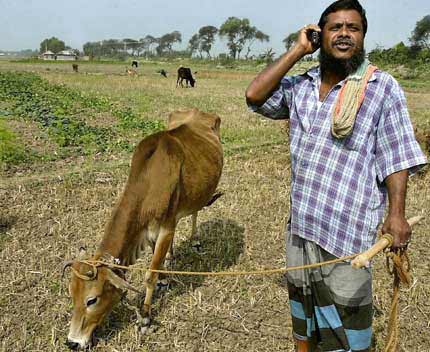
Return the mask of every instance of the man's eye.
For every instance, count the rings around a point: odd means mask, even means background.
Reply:
[[[98,299],[99,298],[96,297],[88,299],[86,303],[87,307],[88,307],[95,304],[95,302],[96,304]]]

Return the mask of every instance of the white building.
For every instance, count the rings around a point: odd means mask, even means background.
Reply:
[[[41,53],[41,58],[44,60],[55,60],[55,54],[51,51],[47,50],[49,51],[47,51],[42,54]]]
[[[56,60],[63,60],[68,61],[72,60],[73,61],[78,59],[78,57],[74,51],[70,50],[63,50],[56,54]]]

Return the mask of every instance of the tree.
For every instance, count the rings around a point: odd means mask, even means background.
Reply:
[[[200,42],[200,37],[198,33],[196,33],[190,38],[188,46],[192,56],[194,52],[199,51],[199,54],[201,58],[202,56],[200,48],[201,40]]]
[[[296,41],[297,41],[300,31],[298,31],[293,33],[292,33],[287,36],[283,41],[283,42],[285,45],[286,50],[289,51]]]
[[[416,23],[416,26],[412,33],[412,37],[410,39],[411,43],[416,46],[418,46],[422,48],[430,49],[430,15],[424,16],[421,20]]]
[[[249,29],[247,29],[247,33],[245,35],[246,40],[248,41],[247,52],[245,56],[247,60],[251,51],[251,45],[257,40],[261,42],[268,42],[270,38],[268,35],[259,30],[255,27],[249,27]]]
[[[250,46],[253,41],[257,40],[264,41],[268,41],[269,37],[265,34],[257,29],[256,27],[252,27],[248,18],[241,19],[234,17],[230,17],[221,25],[219,32],[220,37],[222,38],[226,37],[228,41],[227,46],[229,48],[230,54],[232,58],[240,58],[240,54],[244,46],[248,42]]]
[[[218,30],[216,27],[212,26],[204,26],[199,29],[198,35],[200,43],[199,44],[200,50],[206,52],[206,53],[209,59],[210,57],[210,51],[213,44],[215,40],[215,35],[217,34]]]
[[[158,55],[162,56],[166,51],[171,55],[172,51],[173,44],[177,42],[180,43],[182,42],[182,37],[180,32],[179,31],[175,31],[164,35],[160,38],[159,39],[158,45],[156,49]]]
[[[55,53],[57,53],[63,50],[65,50],[66,47],[64,42],[55,37],[51,37],[50,39],[46,39],[41,42],[40,45],[40,53],[43,53],[49,50]]]
[[[142,44],[145,55],[148,56],[152,54],[153,52],[152,45],[158,44],[159,40],[159,39],[154,37],[151,35],[147,35],[143,38],[139,40]]]
[[[261,54],[259,56],[259,60],[262,60],[268,64],[272,63],[274,61],[275,53],[273,50],[273,48],[270,48],[266,50]]]
[[[122,42],[124,46],[123,48],[125,53],[128,53],[129,49],[130,50],[132,51],[130,55],[135,56],[137,51],[139,50],[139,45],[141,44],[137,40],[129,38],[126,38],[122,40]]]

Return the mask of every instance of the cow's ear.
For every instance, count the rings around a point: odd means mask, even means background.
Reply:
[[[220,133],[220,129],[221,119],[217,116],[216,115],[212,129],[218,136]]]
[[[115,274],[112,270],[108,269],[107,272],[107,278],[110,283],[118,289],[125,291],[126,290],[131,290],[137,293],[142,293],[137,289],[135,288],[126,281],[119,276]]]

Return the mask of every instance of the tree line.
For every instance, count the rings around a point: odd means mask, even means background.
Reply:
[[[227,40],[227,47],[231,58],[236,59],[241,58],[241,55],[244,51],[244,59],[250,58],[251,48],[256,41],[265,42],[269,42],[270,37],[259,29],[251,24],[248,18],[229,17],[219,28],[211,25],[203,26],[191,37],[185,50],[180,51],[172,49],[176,43],[182,43],[182,34],[177,30],[158,37],[149,34],[144,37],[137,39],[132,38],[116,39],[110,39],[93,42],[86,42],[83,46],[83,54],[92,57],[117,57],[134,56],[138,57],[171,56],[186,56],[190,57],[194,55],[201,57],[211,58],[211,51],[217,37]],[[64,42],[55,37],[43,40],[40,46],[40,53],[50,50],[55,53],[68,48]]]
[[[128,38],[120,39],[110,39],[85,43],[83,47],[83,54],[92,57],[125,57],[129,56],[142,57],[168,57],[177,56],[188,57],[197,56],[201,58],[211,58],[211,51],[217,37],[227,41],[228,54],[232,59],[251,58],[252,45],[256,42],[269,42],[270,37],[259,29],[251,24],[248,18],[229,17],[219,28],[209,25],[201,27],[196,33],[192,35],[185,50],[174,50],[174,45],[182,42],[182,34],[178,31],[167,33],[159,37],[148,35],[139,39]],[[417,22],[409,40],[411,45],[407,46],[402,42],[389,49],[378,47],[369,53],[369,57],[376,62],[381,61],[389,63],[402,63],[406,61],[415,60],[430,62],[430,15],[427,15]],[[40,45],[40,53],[50,50],[56,53],[65,49],[70,49],[65,43],[57,38],[53,37],[43,41]],[[287,35],[283,40],[287,52],[297,40],[299,31]],[[271,62],[275,54],[271,48],[258,56]]]

